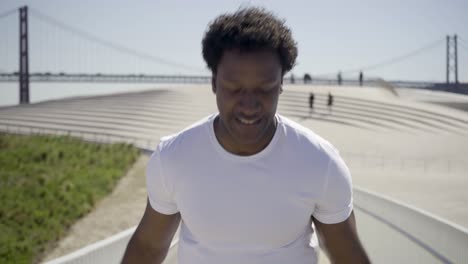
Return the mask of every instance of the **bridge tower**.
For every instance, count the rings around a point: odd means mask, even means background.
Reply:
[[[19,35],[19,60],[20,58],[19,65],[19,92],[20,104],[27,104],[30,102],[29,95],[29,62],[28,57],[29,59],[28,48],[28,23],[27,6],[19,8],[19,28],[20,26]]]
[[[457,36],[456,34],[452,37],[447,35],[446,54],[446,82],[447,86],[450,82],[452,74],[453,76],[453,80],[455,84],[458,84],[458,71],[457,40]]]

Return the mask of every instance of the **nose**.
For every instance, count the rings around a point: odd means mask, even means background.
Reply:
[[[239,105],[241,109],[244,114],[251,115],[256,114],[260,109],[260,105],[261,107],[260,101],[255,94],[247,92],[243,92],[240,99]]]

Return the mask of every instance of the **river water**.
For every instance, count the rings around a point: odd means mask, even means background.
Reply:
[[[49,100],[77,96],[99,95],[123,92],[141,91],[169,85],[167,84],[137,84],[115,83],[36,83],[30,82],[30,102],[33,103]],[[10,83],[0,82],[0,106],[6,106],[17,105],[19,102],[19,83]]]

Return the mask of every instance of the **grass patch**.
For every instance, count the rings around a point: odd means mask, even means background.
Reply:
[[[68,228],[78,219],[88,213],[99,200],[111,192],[118,181],[136,160],[139,154],[139,150],[129,144],[98,144],[85,142],[78,139],[64,136],[60,137],[50,136],[27,136],[0,134],[0,263],[35,263],[41,258],[46,250],[65,234]]]

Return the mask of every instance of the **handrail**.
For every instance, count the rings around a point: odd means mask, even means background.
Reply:
[[[16,125],[0,124],[0,133],[1,132],[9,134],[19,134],[23,135],[34,134],[44,135],[67,136],[76,137],[88,142],[103,143],[116,143],[120,142],[129,143],[133,144],[141,149],[152,149],[156,147],[156,143],[160,141],[150,138],[141,138],[125,136],[120,135],[113,133],[90,132],[85,130],[74,130],[55,128],[45,128],[36,126],[28,125]],[[2,131],[1,127],[5,127],[6,129]]]
[[[52,72],[40,73],[29,73],[30,81],[35,82],[116,82],[139,83],[178,83],[209,84],[211,81],[211,76],[207,75],[172,75],[150,74],[118,74],[96,73],[50,73]],[[313,77],[310,81],[303,78],[288,76],[284,78],[284,84],[302,84],[325,85],[339,85],[337,78],[317,77]],[[429,82],[425,81],[405,81],[397,80],[395,81],[384,81],[396,87],[432,88],[436,85],[444,83]],[[18,72],[0,73],[0,82],[17,82],[19,79]],[[383,78],[368,77],[362,81],[363,86],[381,86]],[[344,78],[340,81],[342,86],[350,85],[355,86],[361,85],[361,83],[357,78]]]
[[[417,208],[391,198],[355,186],[353,198],[356,208],[371,216],[410,239],[443,263],[465,263],[468,258],[468,229]]]
[[[464,263],[468,257],[468,230],[465,228],[433,215],[422,210],[408,205],[390,198],[377,194],[355,186],[354,191],[354,200],[355,208],[369,215],[415,243],[424,250],[443,263]],[[60,257],[44,264],[74,264],[97,263],[118,263],[122,257],[127,244],[136,227],[133,227],[103,240],[89,245],[70,254]],[[176,236],[171,243],[171,249],[179,242]]]

